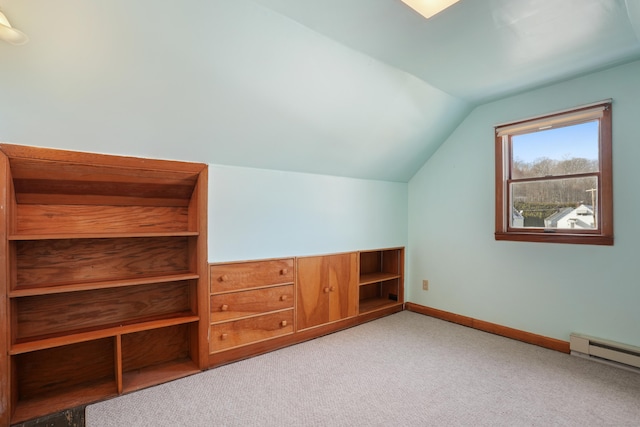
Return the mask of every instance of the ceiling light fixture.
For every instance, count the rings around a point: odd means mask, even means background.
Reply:
[[[449,7],[458,2],[460,0],[401,0],[406,4],[413,9],[428,19],[444,10]]]
[[[29,40],[27,36],[22,32],[12,27],[5,15],[0,11],[0,39],[4,40],[12,44],[16,45],[20,45],[25,44]]]

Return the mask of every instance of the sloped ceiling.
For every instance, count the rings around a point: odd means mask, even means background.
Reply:
[[[398,0],[104,0],[0,0],[0,7],[15,26],[29,35],[30,43],[16,47],[0,41],[0,141],[120,154],[407,182],[475,105],[531,88],[640,58],[639,0],[463,0],[427,22]]]
[[[477,104],[637,58],[640,54],[640,0],[462,0],[427,21],[404,5],[400,0],[335,0],[313,1],[283,0],[254,0],[346,45],[409,73],[457,98]]]

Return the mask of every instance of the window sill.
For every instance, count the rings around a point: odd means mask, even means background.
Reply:
[[[614,242],[613,236],[598,235],[590,234],[589,235],[583,234],[579,235],[575,234],[556,232],[552,233],[536,232],[495,232],[495,240],[506,241],[540,242],[549,243],[585,244],[613,246]]]

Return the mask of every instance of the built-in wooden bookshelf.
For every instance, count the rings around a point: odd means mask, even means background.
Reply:
[[[361,314],[390,307],[404,302],[404,248],[385,249],[360,252],[359,275],[359,306],[358,313]]]
[[[207,366],[208,301],[206,240],[207,168],[204,164],[112,156],[0,144],[1,207],[0,226],[2,245],[0,252],[0,333],[4,337],[0,357],[0,425],[19,422],[195,373]]]

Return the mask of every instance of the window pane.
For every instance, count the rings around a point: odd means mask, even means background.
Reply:
[[[512,206],[512,214],[510,218],[510,226],[516,228],[584,229],[597,229],[597,211],[596,207],[597,191],[597,177],[576,178],[558,179],[520,183],[512,183],[510,186]]]
[[[598,171],[599,122],[597,120],[576,125],[545,130],[519,135],[512,136],[512,178],[516,179],[521,178],[556,176],[592,172]]]

